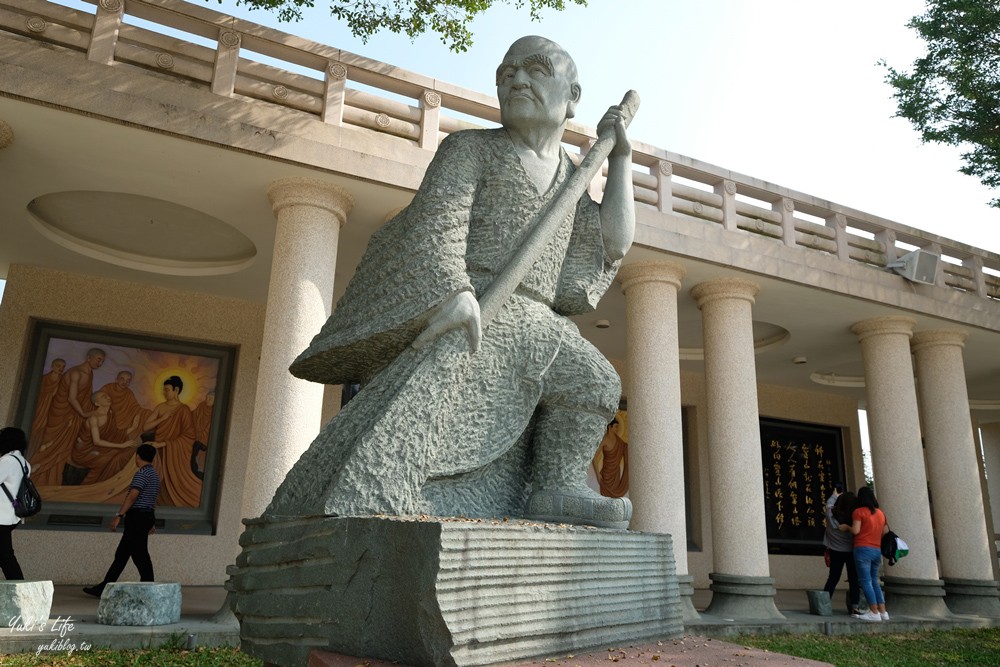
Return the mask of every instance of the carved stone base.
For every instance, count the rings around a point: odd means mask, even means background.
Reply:
[[[886,605],[890,615],[896,614],[906,616],[912,616],[938,618],[947,618],[952,616],[944,600],[945,593],[943,580],[929,580],[884,576]]]
[[[677,578],[679,587],[682,612],[684,622],[687,624],[698,622],[701,618],[693,603],[694,588],[693,583],[694,579],[694,575],[678,575]]]
[[[284,667],[306,665],[310,651],[321,649],[352,656],[396,661],[413,666],[483,665],[553,655],[640,639],[678,637],[683,634],[682,611],[670,536],[526,522],[398,517],[250,519],[240,541],[243,549],[227,583],[241,627],[241,648],[257,658]]]
[[[946,604],[952,613],[994,617],[1000,617],[1000,589],[997,581],[991,580],[972,580],[966,579],[944,578],[945,596]]]
[[[781,620],[785,618],[778,610],[774,602],[775,591],[773,578],[714,573],[708,574],[712,582],[709,587],[713,592],[713,598],[704,613],[710,615],[736,620]]]

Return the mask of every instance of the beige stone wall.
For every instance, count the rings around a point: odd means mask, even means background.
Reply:
[[[11,267],[0,309],[0,411],[6,424],[13,423],[29,346],[28,334],[33,319],[136,333],[193,340],[237,347],[233,390],[221,469],[216,536],[156,534],[149,542],[157,579],[193,585],[219,585],[226,579],[225,567],[236,559],[242,526],[240,512],[246,468],[265,305],[193,293],[17,265]],[[35,530],[18,530],[14,536],[15,549],[27,577],[71,584],[99,582],[110,562],[121,533]],[[131,564],[124,573],[123,580],[138,578]]]

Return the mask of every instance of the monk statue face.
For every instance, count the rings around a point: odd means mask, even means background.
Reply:
[[[105,360],[105,356],[103,352],[91,352],[87,357],[87,362],[92,369],[96,369],[102,366]]]
[[[59,359],[55,359],[51,365],[51,369],[55,374],[60,375],[64,372],[66,364],[64,360]]]
[[[116,384],[123,389],[128,387],[132,380],[132,374],[126,371],[121,371],[117,376],[116,380]]]
[[[93,401],[97,406],[101,407],[106,406],[110,406],[112,402],[110,397],[107,393],[103,392],[99,392],[94,395]]]
[[[497,71],[497,91],[501,112],[501,121],[504,126],[521,129],[536,128],[560,131],[567,119],[573,116],[581,93],[577,78],[576,67],[569,55],[555,43],[542,37],[530,36],[519,39],[512,44]]]

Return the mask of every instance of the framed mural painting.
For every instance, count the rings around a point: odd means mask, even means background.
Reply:
[[[162,478],[157,507],[157,525],[177,533],[214,534],[215,507],[219,487],[223,445],[230,399],[235,352],[231,347],[39,322],[35,326],[16,420],[28,435],[27,457],[32,466],[32,477],[43,498],[43,511],[26,523],[26,528],[86,530],[105,528],[125,494],[136,469],[134,454],[139,443],[151,443],[158,451],[153,463]]]

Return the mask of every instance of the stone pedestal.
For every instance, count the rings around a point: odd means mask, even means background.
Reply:
[[[364,658],[392,660],[415,667],[492,664],[569,653],[579,649],[641,639],[682,636],[683,625],[670,536],[497,520],[427,519],[388,517],[308,517],[283,520],[250,519],[241,540],[243,549],[227,583],[241,627],[241,647],[245,652],[281,667],[306,665],[311,651],[324,650]]]
[[[53,581],[15,581],[13,582],[0,582],[0,620],[5,628],[35,629],[46,622],[49,618],[52,603],[53,591]]]
[[[710,585],[713,595],[711,602],[703,614],[727,619],[744,621],[755,620],[784,620],[785,618],[775,606],[774,599],[776,592],[773,578],[710,573],[709,576],[712,581]]]
[[[106,625],[127,626],[154,626],[178,623],[180,619],[181,601],[181,587],[179,583],[133,582],[116,582],[107,584],[102,594],[98,609],[98,623]]]
[[[990,580],[959,579],[944,577],[945,602],[953,613],[992,617],[1000,617],[1000,591],[998,582]]]
[[[935,618],[949,618],[951,614],[944,600],[945,595],[944,582],[939,579],[929,580],[904,577],[885,576],[883,580],[886,606],[890,613],[905,616],[911,616]]]

